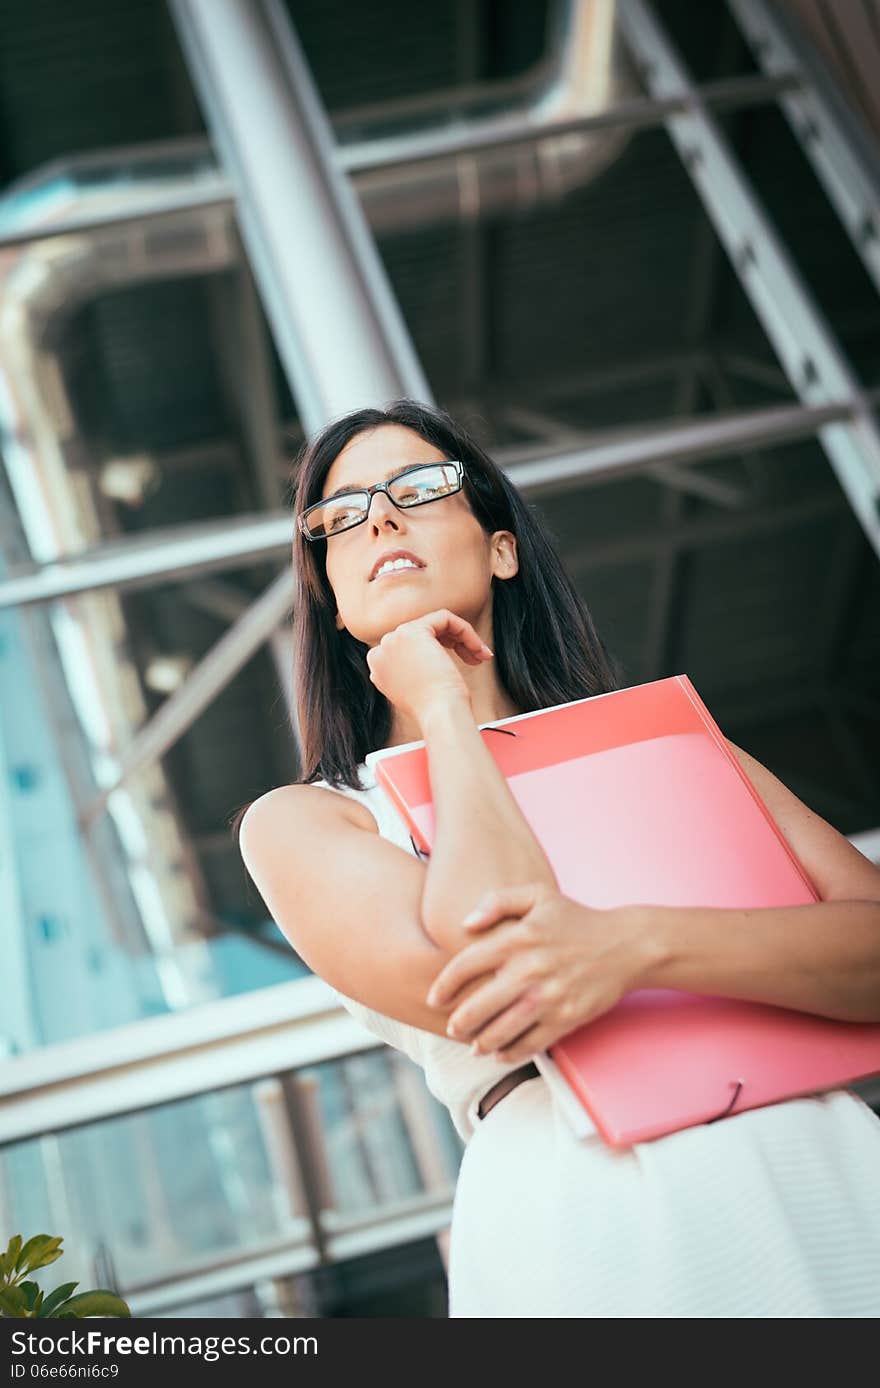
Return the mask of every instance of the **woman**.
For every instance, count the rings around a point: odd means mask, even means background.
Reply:
[[[855,1021],[880,1021],[880,872],[748,754],[733,748],[820,893],[818,904],[770,911],[712,912],[644,907],[594,911],[559,894],[550,866],[482,739],[479,724],[620,688],[619,676],[540,522],[487,454],[443,411],[400,400],[384,410],[362,409],[333,422],[303,449],[295,499],[296,701],[305,773],[303,783],[273,789],[248,807],[241,824],[241,854],[273,917],[299,954],[364,1025],[423,1066],[429,1088],[449,1109],[465,1145],[454,1200],[449,1263],[449,1316],[874,1316],[880,1314],[880,1121],[862,1099],[846,1089],[757,1109],[620,1150],[573,1134],[531,1057],[638,986],[666,986],[755,999]],[[425,739],[437,823],[431,857],[425,862],[364,764],[367,751]],[[463,919],[495,888],[476,929]]]

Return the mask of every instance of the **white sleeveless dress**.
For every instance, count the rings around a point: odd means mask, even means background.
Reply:
[[[448,1108],[464,1147],[454,1198],[449,1248],[449,1317],[822,1317],[880,1317],[880,1119],[860,1096],[846,1089],[769,1106],[615,1151],[596,1133],[576,1138],[542,1075],[522,1082],[480,1120],[476,1105],[496,1079],[518,1066],[471,1054],[469,1046],[387,1017],[335,990],[341,1004],[371,1032],[421,1065],[429,1091]],[[407,827],[365,764],[360,764],[361,791],[343,789],[372,810],[382,836],[415,854]]]

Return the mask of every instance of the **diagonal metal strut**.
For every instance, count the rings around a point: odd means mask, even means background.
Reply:
[[[667,117],[664,123],[745,291],[770,340],[793,389],[805,404],[818,405],[848,400],[855,406],[850,421],[821,425],[817,435],[855,513],[876,552],[880,555],[880,431],[858,379],[709,111],[684,64],[646,0],[619,0],[618,13],[623,34],[652,96],[686,98],[688,111]]]

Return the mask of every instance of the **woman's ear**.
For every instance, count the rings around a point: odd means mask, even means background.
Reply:
[[[516,540],[511,531],[499,531],[493,537],[494,559],[493,569],[495,576],[506,580],[512,578],[519,570]]]

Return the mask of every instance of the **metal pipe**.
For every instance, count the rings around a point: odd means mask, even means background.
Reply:
[[[233,570],[270,557],[290,556],[291,518],[288,513],[179,527],[96,548],[89,553],[15,574],[0,582],[0,609],[49,601],[57,597],[104,588],[143,588],[204,573]],[[858,402],[843,401],[819,406],[790,405],[717,416],[687,424],[659,427],[650,433],[620,434],[556,456],[536,455],[533,446],[498,450],[495,458],[525,495],[547,494],[629,473],[637,473],[660,463],[694,463],[706,458],[723,456],[760,444],[779,444],[813,436],[820,427],[852,418]],[[864,394],[868,402],[880,400],[880,389]]]
[[[334,137],[289,18],[279,0],[168,0],[210,130],[235,189],[237,217],[261,295],[306,430],[318,430],[332,417],[364,404],[407,394],[430,401],[431,393],[359,203],[333,158]]]
[[[346,144],[339,133],[332,158],[351,178],[373,232],[394,231],[449,219],[464,220],[491,211],[524,209],[585,181],[588,170],[572,157],[571,137],[650,129],[662,124],[670,116],[688,109],[683,97],[654,98],[637,96],[612,103],[606,109],[576,116],[547,116],[543,125],[527,113],[503,122],[478,124],[475,128],[452,125],[433,131],[356,141]],[[112,211],[102,208],[64,216],[43,225],[0,232],[0,248],[25,247],[39,241],[106,228],[135,224],[186,211],[195,213],[232,206],[234,195],[231,182],[220,168],[207,188],[175,187],[140,198],[136,206]],[[700,100],[710,109],[729,112],[772,102],[800,89],[799,78],[790,72],[777,75],[720,79],[698,87]],[[550,185],[537,167],[527,179],[515,163],[502,178],[496,170],[491,183],[475,168],[482,187],[476,198],[462,195],[463,156],[478,159],[493,152],[545,147],[564,140],[566,149],[552,152],[558,175]],[[440,179],[429,166],[450,162]],[[188,155],[192,141],[181,142],[181,155]],[[395,174],[394,180],[379,181],[379,173]],[[142,158],[150,157],[155,146],[144,146]],[[15,195],[21,185],[15,183],[5,196]],[[453,180],[444,193],[443,182],[451,173]],[[416,182],[413,176],[422,170],[425,182]],[[43,172],[50,179],[52,165]],[[533,189],[526,199],[524,189]]]

